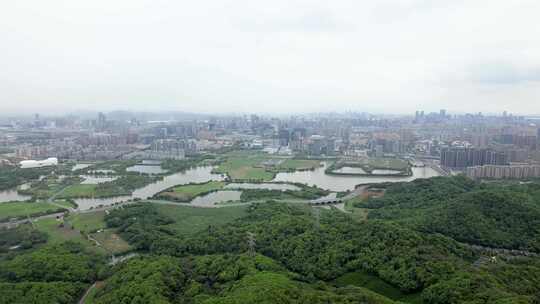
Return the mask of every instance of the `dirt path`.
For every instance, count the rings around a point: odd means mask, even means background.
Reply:
[[[84,304],[86,300],[86,299],[89,294],[96,286],[96,284],[99,282],[96,282],[94,283],[88,288],[83,296],[79,301],[78,303],[80,304]]]

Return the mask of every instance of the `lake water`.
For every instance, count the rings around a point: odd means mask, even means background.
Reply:
[[[411,181],[418,178],[427,178],[441,175],[430,167],[412,168],[413,175],[404,177],[404,176],[389,177],[389,176],[380,177],[374,176],[346,176],[328,175],[324,172],[328,164],[323,162],[323,166],[311,171],[299,171],[287,173],[278,173],[273,181],[300,183],[311,185],[315,185],[321,188],[333,191],[340,191],[353,190],[357,184],[371,183],[394,182],[400,182]]]
[[[222,202],[233,201],[239,201],[242,191],[226,190],[222,190],[220,191],[212,192],[206,195],[202,196],[198,196],[191,201],[189,205],[193,206],[202,207],[215,207],[215,204]]]
[[[284,191],[287,190],[297,191],[301,190],[301,188],[297,186],[289,184],[269,183],[232,183],[227,185],[223,188],[228,189],[256,189],[279,190]]]
[[[188,170],[187,171],[166,176],[161,180],[136,190],[135,190],[131,196],[125,196],[101,199],[75,199],[75,202],[79,205],[79,209],[85,210],[102,205],[110,205],[119,202],[135,198],[144,199],[150,198],[157,193],[176,185],[181,185],[191,183],[203,183],[211,180],[218,181],[224,180],[224,176],[220,174],[211,174],[213,167],[207,166],[209,167],[199,167]]]
[[[126,171],[130,172],[134,172],[150,174],[160,174],[165,173],[168,171],[163,169],[158,165],[135,165],[130,167],[126,168]]]
[[[22,195],[18,194],[16,189],[12,189],[10,190],[6,190],[0,191],[0,203],[4,202],[15,201],[23,201],[28,200],[32,197],[30,196]]]
[[[119,177],[107,177],[89,176],[85,175],[80,177],[84,178],[84,181],[81,182],[81,184],[96,184],[113,181],[117,179]]]
[[[73,166],[72,171],[74,171],[86,168],[91,166],[94,164],[75,164],[77,165]]]
[[[376,169],[372,171],[373,176],[374,175],[394,175],[401,174],[401,171],[396,170],[382,169]]]
[[[366,174],[368,173],[361,168],[357,167],[345,167],[347,166],[343,167],[333,171],[334,172],[338,173],[351,174]]]

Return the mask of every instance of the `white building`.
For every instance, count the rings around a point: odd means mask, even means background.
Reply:
[[[58,159],[56,158],[49,158],[45,160],[29,160],[21,161],[19,164],[21,168],[35,168],[51,166],[57,166],[58,164]]]

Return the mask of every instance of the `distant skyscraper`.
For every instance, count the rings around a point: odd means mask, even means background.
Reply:
[[[446,110],[445,109],[441,109],[440,112],[440,116],[441,118],[445,118],[446,116]]]

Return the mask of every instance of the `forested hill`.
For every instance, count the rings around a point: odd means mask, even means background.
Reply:
[[[396,289],[399,294],[375,286],[374,290],[398,300],[410,303],[535,303],[540,297],[540,259],[531,257],[500,258],[497,263],[481,262],[487,259],[467,246],[440,234],[422,232],[391,221],[371,220],[359,223],[346,214],[336,211],[328,211],[316,216],[309,208],[275,203],[251,205],[248,215],[226,226],[211,226],[197,234],[190,236],[180,236],[168,227],[171,219],[157,213],[152,205],[131,206],[111,213],[107,219],[109,224],[119,228],[122,236],[135,246],[153,255],[174,256],[188,261],[209,255],[216,259],[223,259],[232,255],[234,260],[241,256],[248,260],[250,249],[247,235],[252,234],[256,239],[256,245],[253,249],[260,258],[264,257],[270,263],[281,267],[274,267],[262,274],[243,276],[244,270],[235,271],[216,269],[209,272],[229,279],[216,285],[207,282],[202,285],[211,287],[192,290],[193,279],[188,279],[188,288],[194,296],[185,303],[207,303],[196,299],[208,299],[212,303],[276,303],[271,300],[265,301],[257,296],[267,292],[273,297],[275,293],[287,293],[287,297],[278,298],[280,303],[384,303],[390,299],[378,298],[362,299],[369,296],[364,290],[333,286],[333,282],[339,282],[353,273],[364,275]],[[113,303],[103,300],[112,297],[113,291],[105,289],[96,295],[105,303]],[[200,263],[190,262],[190,273],[197,273]],[[324,290],[325,294],[312,293],[313,289]],[[349,292],[360,293],[362,297],[351,296]],[[352,280],[345,285],[359,285]],[[296,293],[300,285],[304,293]],[[266,290],[264,281],[270,282]],[[250,302],[241,299],[258,299]]]
[[[540,252],[540,183],[535,182],[522,184],[497,182],[491,183],[476,183],[463,177],[459,176],[450,178],[441,177],[415,181],[408,183],[402,183],[389,186],[384,196],[380,198],[372,198],[368,201],[356,205],[371,209],[369,213],[369,219],[383,219],[405,224],[410,227],[419,231],[431,233],[440,233],[466,243],[496,248],[503,248],[536,252]]]
[[[5,241],[0,243],[0,303],[76,303],[88,289],[84,304],[148,303],[203,304],[231,303],[336,304],[384,304],[388,303],[437,304],[479,304],[540,303],[540,257],[530,252],[539,252],[540,185],[536,183],[477,183],[462,177],[419,180],[409,183],[388,184],[383,197],[356,201],[356,207],[368,212],[367,219],[334,209],[328,210],[297,203],[267,202],[231,208],[203,209],[143,202],[118,208],[101,218],[101,224],[129,243],[139,256],[113,266],[109,265],[104,255],[86,243],[54,243],[28,226],[2,231]],[[470,245],[525,250],[518,254],[495,251],[487,252]],[[28,239],[18,250],[10,249],[23,238]]]

